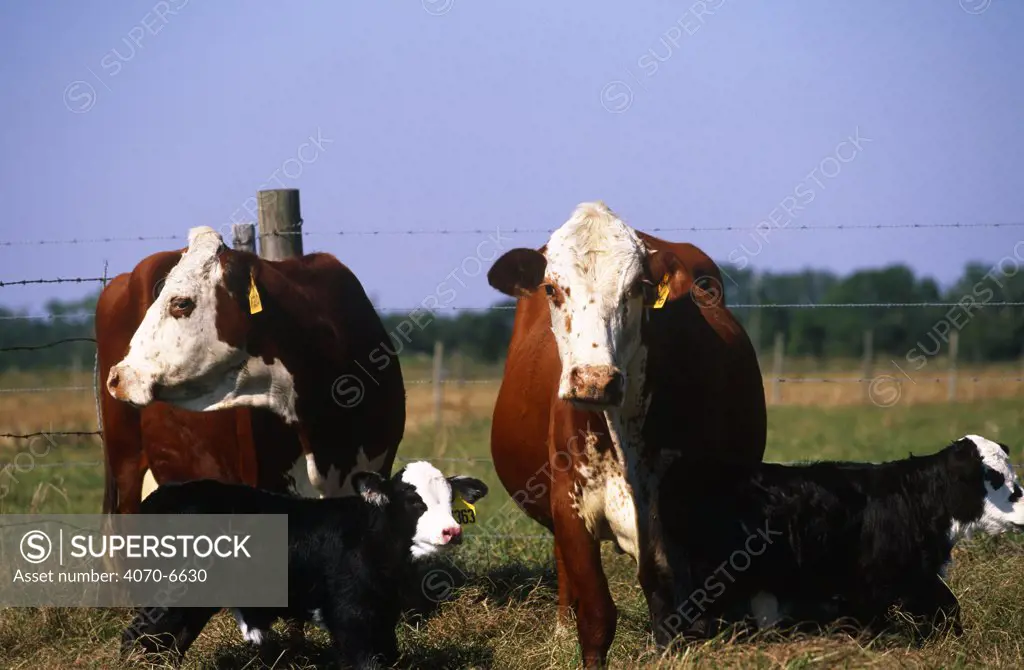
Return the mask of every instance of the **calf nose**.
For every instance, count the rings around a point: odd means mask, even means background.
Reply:
[[[625,379],[620,370],[613,366],[605,365],[595,366],[578,366],[571,369],[569,373],[569,393],[566,399],[576,404],[609,407],[617,407],[622,404]]]
[[[442,532],[443,543],[448,544],[457,544],[461,542],[462,531],[460,526],[453,526],[445,529]]]

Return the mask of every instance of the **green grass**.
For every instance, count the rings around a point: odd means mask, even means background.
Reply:
[[[480,523],[467,531],[466,542],[450,557],[422,567],[411,613],[399,626],[403,668],[524,668],[571,667],[579,663],[574,629],[556,629],[557,596],[551,557],[551,539],[522,538],[546,533],[512,507],[489,462],[436,462],[445,472],[475,475],[489,484],[492,493],[477,505]],[[744,642],[719,639],[659,657],[649,637],[646,608],[631,560],[605,548],[605,565],[619,611],[618,629],[610,660],[617,667],[860,668],[909,668],[1024,667],[1024,543],[1016,536],[967,542],[957,550],[950,583],[963,608],[965,633],[961,638],[943,637],[917,648],[901,637],[860,641],[842,633],[789,639],[767,636]],[[1024,462],[1024,417],[1016,400],[972,404],[826,408],[776,407],[770,410],[768,461],[827,459],[884,460],[934,452],[956,437],[974,432],[1011,444],[1015,462]],[[7,609],[0,613],[0,668],[74,667],[95,668],[133,668],[145,666],[118,657],[118,637],[129,616],[126,610],[46,609]],[[25,512],[34,503],[37,512],[98,512],[102,485],[102,468],[39,468],[19,474],[19,480],[0,501],[5,512]],[[303,650],[276,650],[261,660],[242,642],[230,616],[221,615],[208,627],[189,655],[187,667],[314,667],[331,659],[326,634],[310,630]],[[480,420],[447,429],[444,458],[486,458],[489,454],[489,422]],[[87,441],[56,446],[41,462],[100,459],[98,444]],[[402,458],[430,457],[436,453],[434,435],[424,431],[409,436],[399,452]],[[63,490],[40,499],[36,492],[49,483]]]

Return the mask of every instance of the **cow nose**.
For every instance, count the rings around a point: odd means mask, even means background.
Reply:
[[[107,389],[111,396],[119,400],[126,400],[122,382],[122,373],[118,366],[115,366],[110,369],[107,382]]]
[[[111,396],[118,400],[138,406],[143,406],[152,402],[152,385],[142,384],[139,376],[136,372],[121,365],[116,365],[109,371],[106,387]]]
[[[461,542],[462,531],[460,526],[453,526],[445,529],[442,532],[443,543],[448,544],[457,544]]]
[[[603,407],[620,407],[623,401],[625,379],[620,370],[614,366],[604,365],[594,366],[577,366],[570,369],[569,376],[569,392],[565,399],[579,405],[583,405]]]

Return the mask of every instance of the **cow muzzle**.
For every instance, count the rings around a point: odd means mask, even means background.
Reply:
[[[152,382],[146,380],[133,368],[120,364],[111,368],[106,383],[107,392],[116,399],[138,407],[143,407],[150,404],[154,401],[154,386]]]
[[[625,378],[617,367],[606,365],[595,365],[593,366],[577,366],[570,369],[569,373],[567,389],[560,397],[583,409],[601,409],[621,407],[624,398]]]

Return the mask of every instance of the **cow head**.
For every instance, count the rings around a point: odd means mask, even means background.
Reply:
[[[603,202],[580,204],[569,220],[553,233],[547,245],[540,251],[522,248],[510,250],[495,262],[487,275],[491,286],[510,296],[523,297],[541,289],[546,293],[562,368],[558,391],[559,397],[583,408],[598,410],[622,406],[629,380],[626,373],[629,364],[641,348],[641,327],[647,306],[660,306],[685,294],[686,271],[678,257],[668,250],[656,251],[647,248],[636,232],[617,217]]]
[[[442,547],[461,542],[461,527],[452,514],[453,503],[456,493],[467,503],[472,503],[484,497],[488,491],[487,485],[477,479],[461,476],[445,477],[437,468],[425,461],[417,461],[407,465],[394,475],[393,480],[402,482],[414,488],[425,505],[425,509],[419,518],[413,539],[412,556],[417,559],[432,554]]]
[[[971,444],[981,458],[984,487],[984,499],[982,511],[978,518],[962,525],[961,532],[968,535],[977,530],[994,535],[1010,530],[1024,530],[1024,491],[1011,463],[1008,447],[977,435],[968,435],[957,442]]]
[[[262,362],[246,353],[245,342],[250,317],[245,302],[255,266],[247,261],[246,255],[229,250],[218,233],[211,228],[200,227],[190,230],[188,245],[177,265],[171,270],[132,338],[125,358],[111,369],[106,383],[108,392],[116,398],[138,406],[145,406],[156,400],[163,400],[193,410],[208,410],[231,406],[224,402],[239,396],[240,388],[268,372],[258,369]]]

